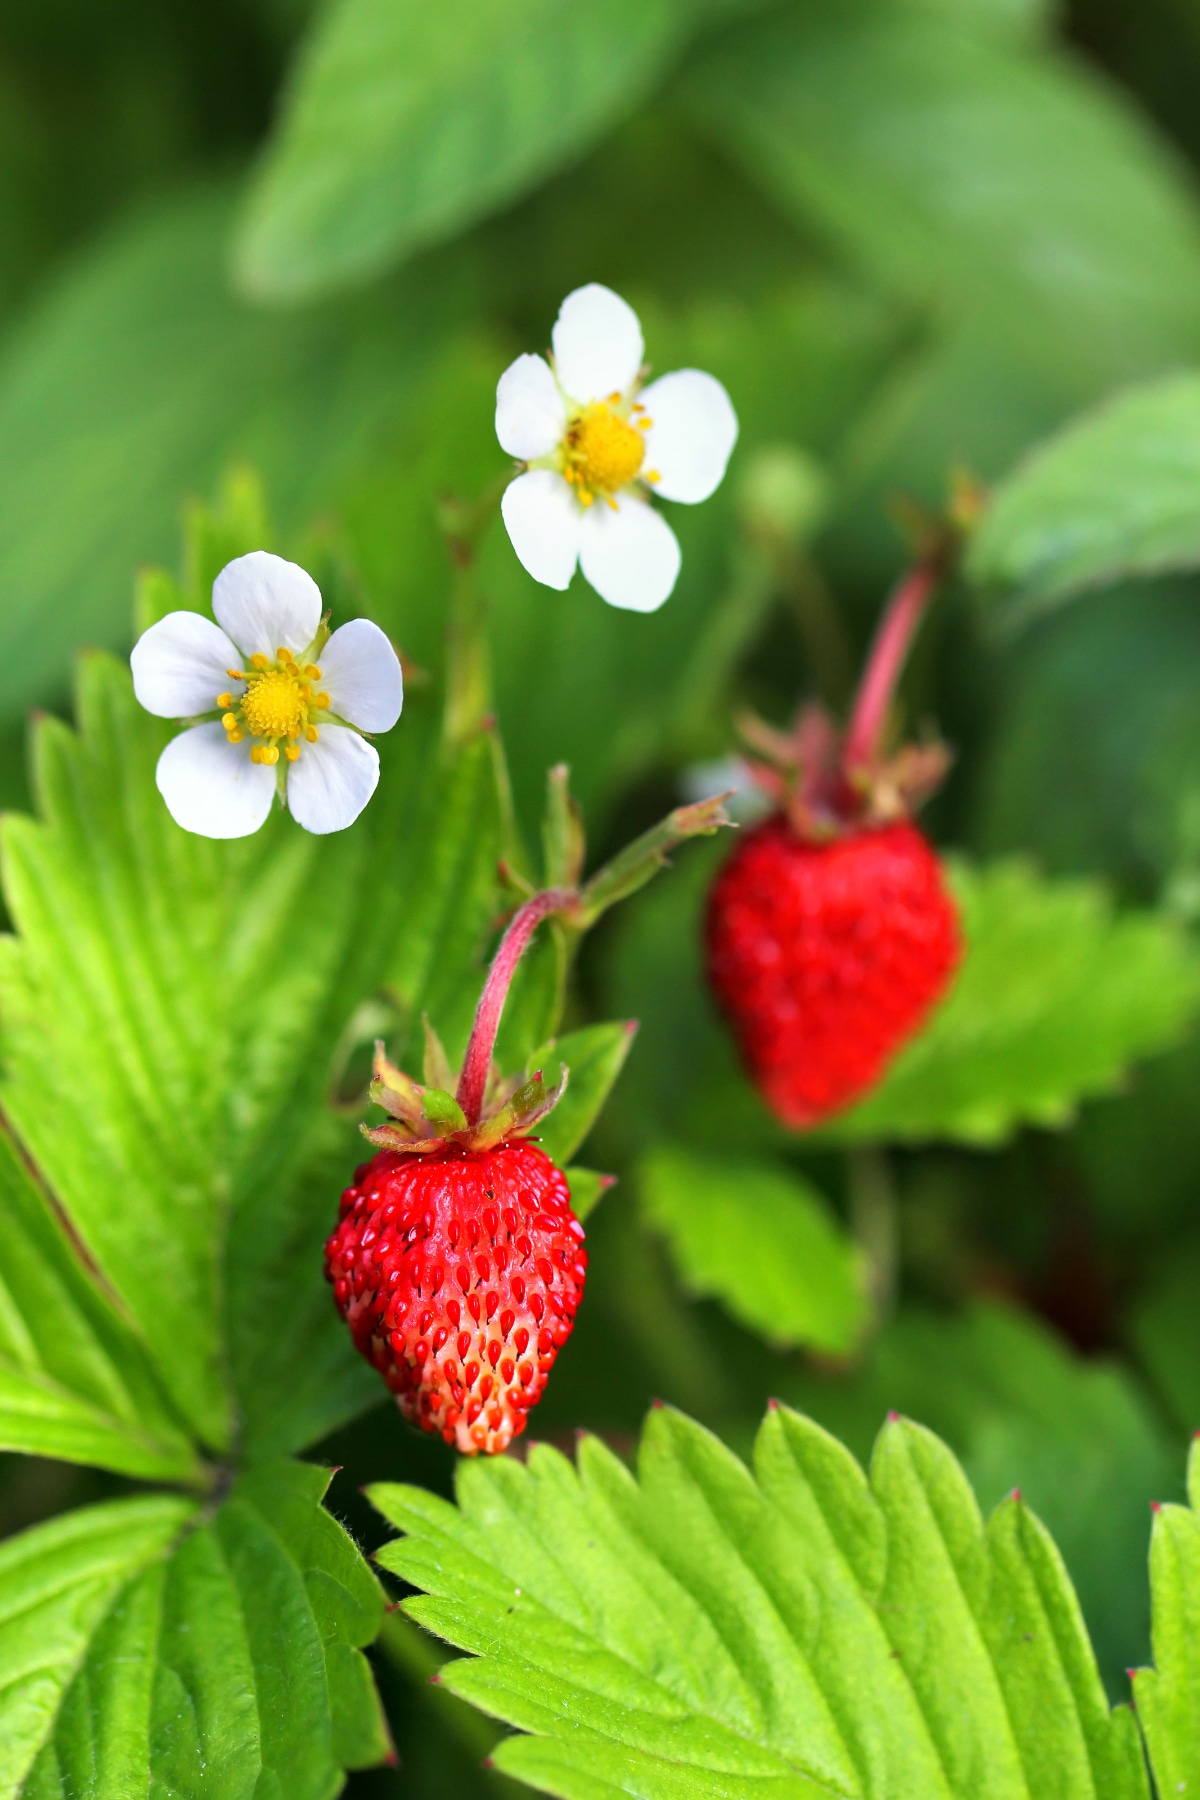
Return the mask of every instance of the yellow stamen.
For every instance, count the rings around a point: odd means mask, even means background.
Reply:
[[[569,427],[564,446],[564,473],[573,470],[573,482],[584,505],[588,503],[586,496],[597,493],[610,494],[627,485],[637,475],[645,455],[645,444],[641,432],[607,402],[594,402],[580,412]]]
[[[237,727],[239,722],[236,714],[231,711],[227,711],[222,717],[221,722],[224,728],[227,732],[234,731]]]
[[[241,670],[231,668],[226,671],[227,675],[232,679],[243,680],[248,679]]]
[[[328,693],[318,693],[311,702],[315,710],[324,710],[329,709],[331,702]]]
[[[277,764],[279,757],[279,752],[277,746],[271,745],[263,748],[260,756],[260,760],[263,764],[272,765]]]
[[[304,673],[307,678],[312,681],[317,681],[321,679],[322,673],[320,667],[314,664],[310,664],[305,667]]]
[[[260,763],[262,756],[262,747],[256,744],[253,744],[250,751],[250,759],[252,763],[256,764]]]
[[[268,669],[270,665],[270,660],[265,653],[256,653],[251,657],[250,662],[252,669],[262,672]]]
[[[314,743],[318,741],[319,733],[317,727],[310,725],[306,729],[304,735],[309,743]]]
[[[289,762],[294,762],[300,757],[301,749],[299,743],[289,743],[285,747],[285,754]]]
[[[228,742],[232,744],[237,744],[243,741],[245,735],[239,728],[230,732],[228,736]]]
[[[637,419],[637,428],[644,431],[653,427],[654,421],[647,416]]]
[[[647,471],[644,477],[647,483],[658,483],[661,479],[661,474],[656,470]]]
[[[253,737],[274,738],[297,734],[305,722],[305,702],[297,676],[286,669],[266,669],[252,679],[241,701],[241,719]]]
[[[232,693],[225,693],[218,696],[216,703],[217,707],[223,710],[231,708],[235,702]]]

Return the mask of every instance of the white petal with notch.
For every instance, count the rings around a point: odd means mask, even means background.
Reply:
[[[652,423],[646,430],[645,470],[654,470],[660,478],[653,484],[654,494],[675,502],[700,503],[710,497],[722,479],[738,435],[738,421],[726,390],[714,376],[698,370],[686,369],[668,374],[645,389],[640,398]]]
[[[347,622],[332,634],[320,655],[321,678],[318,690],[328,693],[332,712],[363,731],[386,732],[396,724],[402,710],[403,682],[400,661],[386,634],[370,620],[360,619]]]
[[[523,461],[531,461],[549,455],[561,440],[566,428],[567,409],[553,372],[542,356],[527,353],[517,358],[502,375],[497,387],[495,425],[501,447],[510,455]]]
[[[504,522],[518,559],[535,580],[561,591],[568,587],[578,559],[582,521],[581,508],[565,479],[553,470],[535,470],[517,477],[506,489],[500,503]]]

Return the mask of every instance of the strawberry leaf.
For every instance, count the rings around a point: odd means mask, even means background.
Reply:
[[[1135,576],[1150,576],[1200,567],[1200,525],[1195,504],[1196,471],[1200,463],[1200,378],[1190,372],[1131,390],[1089,412],[1042,445],[1000,484],[971,547],[967,570],[991,596],[998,616],[1008,625],[1018,625],[1075,596]]]
[[[409,1487],[372,1488],[374,1505],[407,1536],[380,1552],[380,1562],[423,1591],[403,1606],[417,1621],[472,1655],[442,1667],[442,1684],[521,1731],[493,1752],[496,1767],[564,1800],[630,1792],[676,1800],[722,1793],[930,1794],[987,1800],[1149,1800],[1137,1728],[1128,1707],[1109,1710],[1071,1586],[1050,1537],[1017,1496],[1001,1504],[985,1526],[961,1468],[933,1434],[896,1417],[881,1431],[868,1478],[845,1449],[803,1416],[778,1407],[762,1423],[751,1471],[704,1429],[667,1408],[650,1415],[633,1474],[594,1437],[582,1440],[575,1467],[550,1447],[534,1447],[525,1467],[506,1459],[459,1468],[456,1506]]]
[[[0,1448],[101,1466],[133,1477],[189,1483],[203,1479],[203,1466],[156,1380],[145,1346],[115,1305],[83,1269],[62,1225],[5,1131],[0,1133]]]
[[[479,978],[475,959],[491,915],[500,819],[492,745],[479,734],[439,762],[435,708],[418,697],[382,748],[382,788],[365,823],[329,839],[315,839],[276,817],[254,839],[218,844],[186,835],[172,823],[154,786],[154,761],[166,732],[135,705],[127,670],[96,656],[81,667],[78,736],[49,719],[34,734],[41,821],[9,815],[1,827],[6,898],[18,935],[0,941],[4,1110],[21,1144],[154,1363],[170,1401],[205,1445],[225,1447],[236,1412],[249,1454],[275,1454],[307,1443],[375,1398],[376,1388],[330,1303],[320,1258],[340,1189],[362,1153],[354,1118],[330,1110],[327,1090],[348,1022],[382,989],[417,1034],[427,1006],[457,1051],[467,1033]],[[87,1129],[64,1129],[65,1105]]]
[[[1009,861],[980,871],[958,862],[950,870],[968,949],[953,990],[922,1033],[901,1053],[875,1092],[818,1135],[840,1142],[954,1140],[988,1146],[1002,1142],[1023,1125],[1061,1126],[1071,1119],[1081,1099],[1113,1090],[1130,1064],[1170,1045],[1181,1036],[1200,1004],[1200,967],[1182,935],[1167,918],[1147,913],[1116,913],[1102,888],[1083,881],[1043,881],[1026,865]]]
[[[215,1792],[285,1791],[296,1800],[322,1800],[340,1790],[343,1769],[381,1760],[389,1742],[361,1645],[372,1639],[382,1618],[383,1594],[351,1541],[321,1505],[329,1472],[297,1464],[269,1464],[243,1480],[207,1520],[177,1499],[129,1500],[72,1513],[8,1541],[0,1558],[0,1792],[35,1800],[64,1800],[65,1795],[168,1792],[184,1800],[204,1800]]]
[[[638,1172],[639,1191],[648,1220],[664,1234],[686,1285],[695,1293],[719,1299],[736,1318],[780,1348],[802,1345],[832,1353],[850,1352],[866,1325],[869,1310],[858,1250],[833,1217],[826,1201],[806,1180],[780,1163],[715,1157],[664,1145],[643,1159]]]
[[[1156,1513],[1151,1543],[1150,1571],[1154,1610],[1153,1639],[1155,1667],[1134,1673],[1134,1696],[1159,1794],[1165,1796],[1194,1793],[1200,1785],[1200,1668],[1196,1658],[1200,1640],[1200,1458],[1200,1450],[1194,1440],[1189,1465],[1189,1506],[1166,1505]]]
[[[452,0],[432,13],[411,0],[341,0],[324,14],[252,193],[237,249],[237,271],[247,291],[270,297],[314,295],[355,281],[448,236],[510,201],[581,151],[637,103],[679,50],[708,7],[683,0],[607,0],[606,5],[564,9],[551,0],[535,0],[516,14],[501,0]]]
[[[569,1078],[564,1095],[537,1130],[537,1142],[560,1167],[565,1166],[587,1138],[627,1058],[636,1029],[634,1022],[611,1022],[590,1026],[564,1035],[539,1051],[531,1060],[533,1067],[545,1067],[547,1082],[556,1066],[568,1068]]]

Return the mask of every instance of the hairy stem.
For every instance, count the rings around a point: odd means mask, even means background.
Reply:
[[[568,889],[551,889],[536,894],[521,906],[510,923],[493,960],[476,1012],[461,1074],[456,1098],[469,1124],[477,1124],[481,1116],[488,1074],[506,996],[519,962],[537,926],[548,916],[569,910],[578,898]]]
[[[896,685],[922,617],[939,584],[945,569],[944,551],[925,555],[895,588],[878,628],[855,700],[843,753],[843,767],[848,771],[871,767],[877,756]]]

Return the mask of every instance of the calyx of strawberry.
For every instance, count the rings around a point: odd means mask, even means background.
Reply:
[[[515,911],[495,954],[477,1008],[461,1070],[456,1081],[443,1048],[429,1022],[425,1022],[424,1082],[420,1084],[390,1061],[381,1042],[376,1041],[370,1099],[390,1115],[384,1124],[360,1126],[364,1136],[379,1148],[422,1157],[452,1148],[475,1153],[530,1134],[558,1103],[566,1089],[570,1071],[556,1059],[553,1082],[548,1086],[541,1068],[505,1077],[492,1060],[505,999],[522,956],[543,920],[555,918],[569,939],[578,940],[610,906],[638,889],[666,863],[670,849],[692,836],[709,835],[728,822],[722,797],[678,808],[622,851],[585,883],[580,882],[585,844],[577,810],[569,795],[566,768],[551,770],[546,834],[547,872],[564,883],[532,894]],[[502,873],[515,883],[513,872],[502,865]]]
[[[738,719],[738,730],[751,754],[744,760],[753,780],[787,818],[796,835],[814,842],[908,818],[938,789],[951,763],[951,751],[938,737],[894,747],[887,742],[894,691],[912,643],[930,601],[955,564],[964,538],[982,506],[979,490],[964,480],[956,485],[945,517],[935,520],[916,516],[917,556],[912,567],[893,592],[876,633],[844,732],[821,704],[802,704],[789,730],[777,730],[751,714]]]

